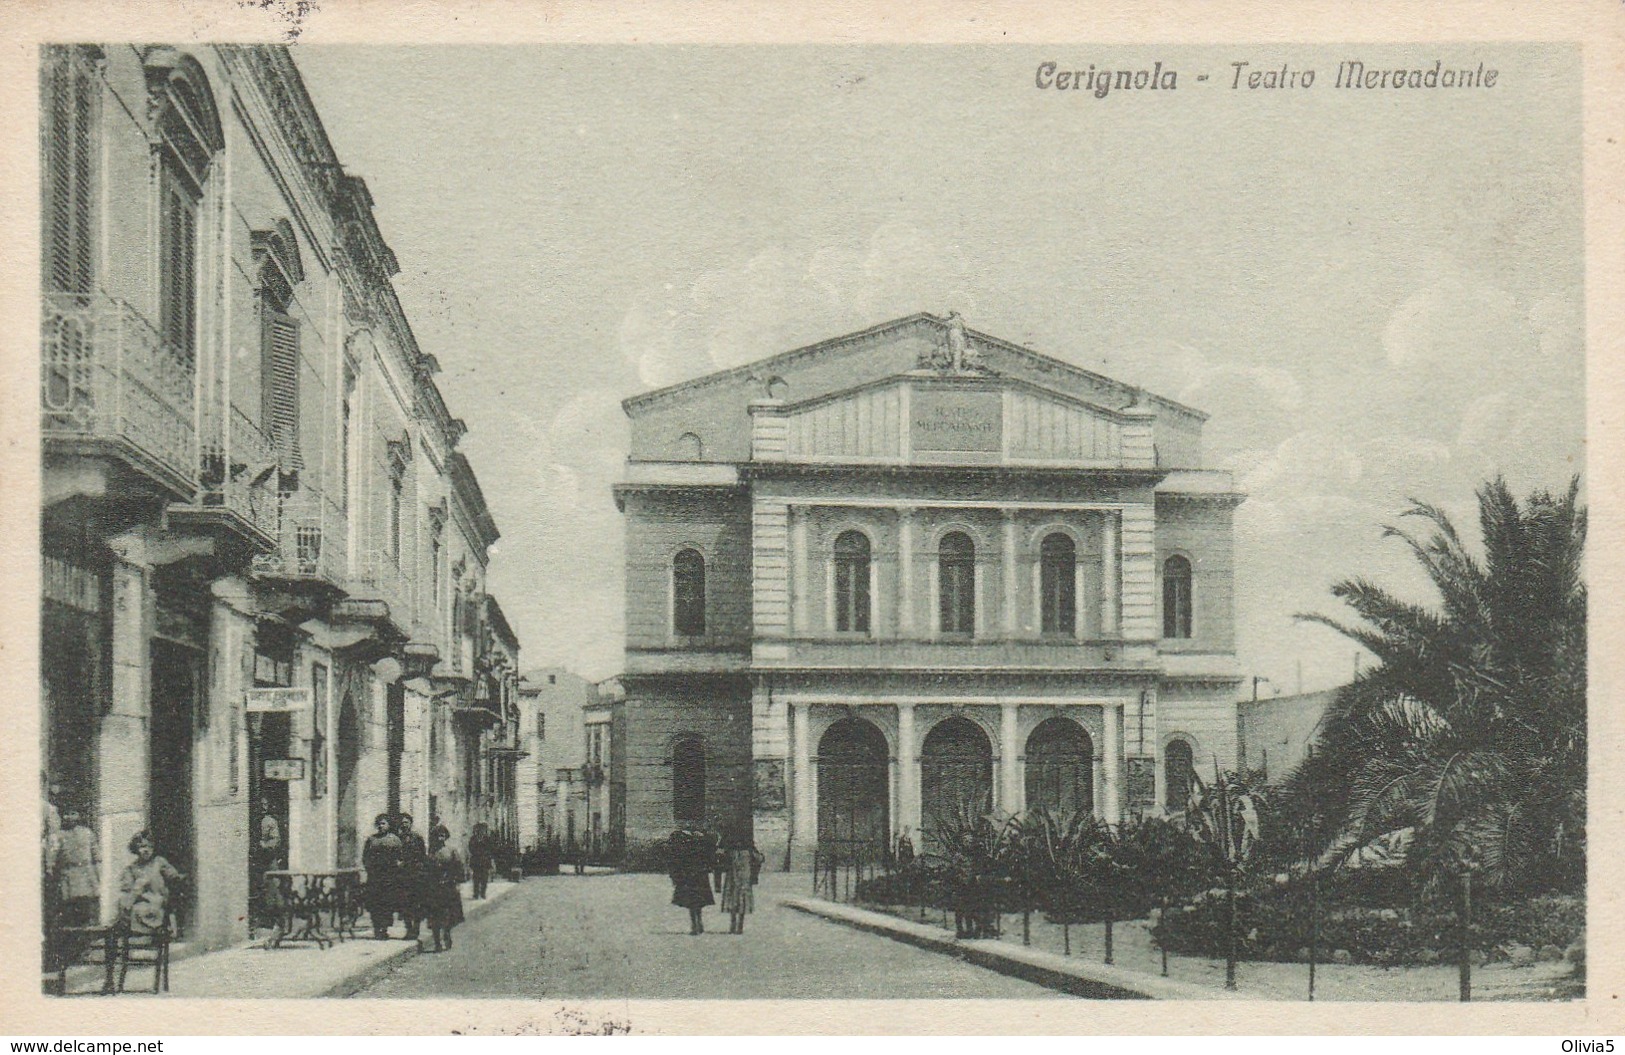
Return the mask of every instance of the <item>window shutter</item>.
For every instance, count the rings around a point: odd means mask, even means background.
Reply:
[[[72,71],[74,117],[72,131],[72,218],[70,279],[73,292],[89,293],[91,286],[91,163],[92,159],[91,122],[93,107],[93,84],[89,73],[76,63]]]
[[[76,293],[91,292],[92,132],[96,108],[95,77],[87,59],[74,48],[53,48],[48,50],[43,154],[46,193],[50,196],[44,209],[46,280],[48,289]]]
[[[284,472],[297,472],[303,468],[299,442],[299,334],[297,322],[285,313],[276,310],[262,299],[262,348],[263,423],[274,444]]]
[[[168,162],[164,174],[161,261],[162,268],[160,328],[164,339],[181,362],[189,368],[195,363],[195,332],[197,201],[180,176],[172,172]]]

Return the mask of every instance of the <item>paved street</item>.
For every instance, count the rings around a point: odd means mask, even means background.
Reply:
[[[562,997],[623,999],[748,998],[860,999],[865,998],[1062,998],[1059,993],[946,957],[779,907],[777,898],[807,892],[805,877],[770,874],[758,889],[758,911],[749,918],[745,936],[728,935],[726,917],[709,908],[706,935],[690,937],[686,912],[669,904],[671,885],[662,875],[563,876],[529,880],[488,912],[458,928],[452,952],[416,956],[390,969],[356,996],[396,998],[439,996]]]

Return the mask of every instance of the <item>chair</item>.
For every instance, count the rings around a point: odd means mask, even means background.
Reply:
[[[57,928],[52,936],[50,953],[54,967],[55,995],[66,995],[68,970],[79,965],[102,966],[106,969],[102,993],[112,993],[114,986],[114,974],[118,959],[118,936],[116,927],[98,924],[82,926],[65,926]]]
[[[118,936],[118,957],[117,992],[124,992],[127,973],[130,965],[151,966],[153,970],[152,993],[167,992],[169,987],[170,948],[174,926],[173,906],[166,906],[163,924],[150,934],[133,934],[126,927],[121,929]]]

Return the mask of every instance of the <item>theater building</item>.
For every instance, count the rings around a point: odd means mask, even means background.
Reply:
[[[632,438],[625,480],[615,491],[626,522],[625,835],[634,844],[664,837],[677,823],[748,824],[773,863],[806,868],[817,844],[882,845],[908,828],[917,847],[964,809],[1011,814],[1036,805],[1116,820],[1182,803],[1194,769],[1235,764],[1237,728],[1232,582],[1233,512],[1240,500],[1228,473],[1203,466],[1201,412],[935,316],[921,314],[625,400]]]

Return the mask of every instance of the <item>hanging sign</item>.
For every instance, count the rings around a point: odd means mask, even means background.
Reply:
[[[248,713],[296,712],[311,710],[313,703],[313,694],[310,688],[278,687],[280,688],[256,688],[245,691],[245,708]]]
[[[263,779],[277,781],[297,781],[305,779],[305,760],[301,758],[280,758],[276,759],[263,759],[262,764]]]

